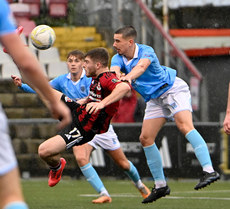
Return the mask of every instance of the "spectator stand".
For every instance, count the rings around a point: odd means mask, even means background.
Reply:
[[[52,17],[65,17],[67,16],[68,0],[45,0],[47,8],[48,8],[49,16]]]
[[[29,6],[30,10],[30,16],[32,17],[36,17],[40,16],[41,2],[40,0],[21,0],[21,2],[27,4]]]
[[[61,61],[59,53],[58,48],[54,47],[52,47],[46,50],[38,50],[38,59],[41,64],[45,66],[46,71],[49,78],[53,78],[57,76],[68,72],[66,63]]]
[[[12,12],[16,21],[17,22],[21,20],[30,20],[31,14],[29,5],[24,3],[12,3],[9,5]]]
[[[40,14],[40,0],[36,1],[38,0],[31,1],[33,0],[22,0],[19,2],[15,3],[11,3],[10,6],[12,12],[15,20],[15,24],[18,26],[23,26],[23,33],[25,36],[27,40],[30,34],[34,27],[36,27],[36,23],[32,20],[31,19],[32,17],[39,16]],[[30,2],[32,3],[29,3]],[[36,5],[38,6],[35,6]]]
[[[48,76],[51,80],[52,79],[63,74],[64,74],[68,73],[68,69],[67,65],[65,61],[60,61],[56,62],[50,62],[48,65]]]

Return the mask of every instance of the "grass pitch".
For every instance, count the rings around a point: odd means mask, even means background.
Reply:
[[[142,198],[137,190],[130,181],[126,180],[103,179],[104,185],[108,190],[112,198],[112,203],[108,203],[100,205],[95,205],[90,202],[99,196],[86,180],[61,180],[58,185],[52,188],[48,187],[46,178],[41,180],[22,180],[23,189],[26,201],[31,209],[87,209],[91,208],[98,209],[140,209],[144,208],[171,209],[229,209],[230,201],[230,181],[218,181],[202,190],[196,191],[193,189],[198,180],[196,181],[177,181],[169,180],[168,183],[171,189],[171,194],[152,203],[148,204],[141,204]],[[148,187],[154,186],[152,181],[145,182]]]

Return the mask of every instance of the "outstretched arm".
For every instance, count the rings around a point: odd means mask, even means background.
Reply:
[[[227,106],[226,110],[226,114],[223,125],[224,130],[229,136],[230,134],[230,82],[229,84],[228,95]]]
[[[14,75],[11,75],[11,77],[15,85],[20,89],[25,92],[30,93],[36,93],[30,86],[24,83],[23,84],[21,78],[18,77]]]
[[[69,109],[65,105],[64,103],[59,100],[57,100],[50,85],[49,84],[47,78],[43,72],[39,63],[35,56],[31,53],[27,47],[25,47],[19,36],[15,33],[11,33],[0,36],[0,40],[3,45],[8,53],[13,59],[18,68],[19,68],[24,80],[38,93],[41,98],[45,98],[48,102],[46,104],[50,111],[53,117],[57,119],[62,117],[62,120],[59,125],[59,129],[65,126],[71,122],[71,117]]]

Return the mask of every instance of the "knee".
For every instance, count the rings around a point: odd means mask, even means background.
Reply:
[[[177,126],[179,130],[183,135],[185,135],[193,129],[195,128],[192,126],[188,126],[188,125],[184,123],[181,123]]]
[[[142,134],[141,134],[139,138],[140,142],[141,143],[143,147],[148,146],[152,144],[153,144],[153,140],[152,140],[146,136]]]
[[[89,163],[89,161],[86,156],[82,155],[78,155],[74,153],[75,157],[76,160],[79,167],[81,167]]]
[[[42,144],[38,147],[38,154],[40,158],[45,159],[48,157],[49,157],[49,153],[47,147]]]

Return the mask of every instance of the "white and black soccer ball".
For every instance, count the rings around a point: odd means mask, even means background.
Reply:
[[[32,31],[30,35],[31,43],[32,41],[33,46],[40,50],[44,50],[49,48],[54,44],[56,37],[54,30],[49,26],[47,25],[37,25]]]

